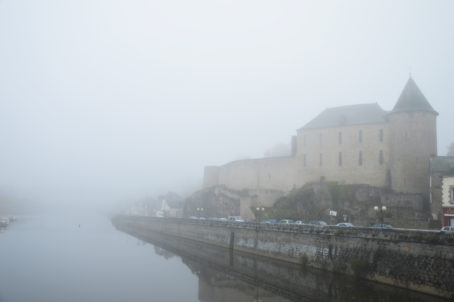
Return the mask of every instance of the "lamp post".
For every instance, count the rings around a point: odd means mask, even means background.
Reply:
[[[383,205],[384,206],[374,206],[374,209],[378,218],[379,218],[380,224],[384,225],[384,214],[387,210],[387,207]]]
[[[196,209],[197,211],[199,219],[200,218],[202,213],[203,213],[204,209],[205,208],[198,208]]]
[[[260,219],[263,214],[263,213],[265,210],[265,208],[263,207],[256,207],[256,214],[258,222],[259,223],[260,223]]]

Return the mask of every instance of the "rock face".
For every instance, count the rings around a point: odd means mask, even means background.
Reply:
[[[351,222],[356,225],[368,226],[373,223],[378,223],[383,218],[384,223],[391,224],[395,227],[427,228],[430,215],[430,210],[427,201],[420,194],[400,193],[396,193],[383,188],[379,188],[366,185],[348,185],[331,182],[319,182],[315,183],[307,184],[301,188],[292,191],[288,194],[278,199],[275,204],[275,208],[276,214],[286,215],[287,217],[295,219],[302,219],[306,221],[315,220],[323,220],[332,224],[344,221]],[[387,207],[385,211],[377,211],[373,209],[377,206],[381,210],[383,206]],[[329,216],[330,210],[337,212],[337,216]]]

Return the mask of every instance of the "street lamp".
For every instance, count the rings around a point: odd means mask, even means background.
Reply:
[[[379,219],[381,224],[383,225],[384,223],[384,212],[388,211],[387,210],[387,207],[384,205],[380,207],[378,206],[374,206],[374,209]]]
[[[199,219],[201,216],[201,214],[204,210],[204,208],[198,208],[196,209],[197,211]]]
[[[260,222],[260,219],[263,214],[263,213],[265,210],[265,208],[263,207],[256,207],[256,214],[258,222]]]

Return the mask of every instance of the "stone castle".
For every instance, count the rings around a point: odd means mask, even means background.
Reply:
[[[342,184],[361,184],[389,189],[394,192],[408,193],[429,196],[429,174],[430,157],[437,155],[436,119],[438,114],[429,103],[416,84],[414,80],[410,77],[392,111],[383,110],[377,103],[353,105],[326,109],[296,132],[296,136],[292,137],[292,152],[290,156],[282,157],[240,160],[220,166],[207,166],[204,172],[204,187],[224,187],[234,190],[250,190],[286,193],[307,183],[316,182],[323,180],[336,182]]]

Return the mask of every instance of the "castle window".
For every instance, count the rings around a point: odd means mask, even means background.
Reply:
[[[304,154],[303,157],[303,164],[305,168],[307,164],[306,158],[306,154]]]
[[[359,130],[358,137],[359,142],[362,143],[362,130]]]
[[[358,163],[361,167],[363,163],[362,152],[362,151],[359,152]]]
[[[339,132],[338,135],[338,143],[341,144],[342,144],[342,132]]]
[[[380,150],[379,155],[379,162],[381,166],[384,162],[384,159],[383,150]]]
[[[321,152],[320,154],[320,158],[319,165],[322,166],[323,164],[323,157]]]
[[[383,129],[380,129],[379,134],[379,138],[380,142],[383,142]]]
[[[341,166],[342,166],[342,152],[339,152],[338,157],[338,165]]]

